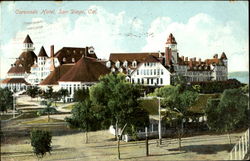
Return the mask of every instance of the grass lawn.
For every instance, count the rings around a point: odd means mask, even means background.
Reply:
[[[72,105],[70,105],[63,107],[63,109],[72,110],[74,106],[74,104]]]
[[[39,124],[48,123],[61,122],[65,122],[62,120],[52,118],[51,117],[49,121],[47,117],[43,119],[41,119],[35,120],[23,122],[20,124],[27,124],[25,125],[30,124]]]
[[[204,135],[200,136],[188,137],[182,139],[182,151],[178,150],[178,139],[163,139],[163,144],[159,147],[156,146],[156,140],[149,140],[149,152],[150,156],[146,157],[145,154],[145,141],[121,142],[120,150],[121,152],[121,159],[124,160],[193,160],[228,160],[230,149],[231,151],[232,146],[228,144],[228,139],[227,135]],[[82,160],[117,160],[117,150],[116,141],[114,141],[114,136],[108,133],[108,131],[89,132],[89,143],[85,145],[85,134],[81,133],[57,136],[52,136],[52,150],[51,154],[46,154],[42,160],[50,161],[51,160],[65,160],[69,161]],[[35,154],[34,156],[29,137],[21,142],[10,144],[3,144],[1,148],[1,159],[6,161],[15,160],[29,161],[37,160]],[[232,143],[236,143],[239,137],[243,133],[232,134]]]
[[[220,97],[220,94],[200,94],[198,97],[198,99],[194,105],[189,108],[190,111],[197,113],[204,113],[204,110],[206,106],[208,98],[216,98]],[[156,99],[148,100],[141,100],[140,105],[140,107],[144,109],[149,112],[150,115],[158,115],[158,99],[154,98]]]

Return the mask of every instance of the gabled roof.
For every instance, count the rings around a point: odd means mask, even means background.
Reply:
[[[7,73],[10,74],[14,74],[25,73],[25,70],[23,66],[18,65],[16,66],[11,67]]]
[[[159,62],[159,60],[155,57],[153,55],[149,55],[145,58],[144,62]]]
[[[29,35],[27,35],[23,43],[32,43],[33,45],[33,43]]]
[[[223,52],[221,55],[220,59],[227,59],[227,57],[225,53]]]
[[[24,78],[7,78],[1,81],[2,84],[16,84],[17,83],[29,85],[30,84],[26,82]]]
[[[76,64],[62,64],[64,65],[60,65],[60,66],[55,68],[55,70],[50,73],[39,85],[56,85],[58,84],[58,80],[73,67]]]
[[[159,53],[157,52],[148,53],[150,52],[146,53],[111,53],[109,59],[110,61],[115,62],[118,60],[122,62],[126,61],[125,60],[129,62],[131,62],[135,60],[138,62],[143,62],[148,55],[152,55],[157,58],[159,57]],[[161,53],[162,56],[165,53]]]
[[[42,46],[38,55],[38,57],[48,57],[48,56],[43,46]]]
[[[76,64],[76,65],[71,68],[68,72],[59,79],[59,81],[80,82],[94,82],[98,81],[99,77],[102,75],[104,75],[110,73],[110,71],[106,66],[92,58],[86,57],[82,57]]]
[[[81,59],[81,58],[84,53],[86,57],[89,57],[97,59],[97,57],[95,53],[92,54],[88,53],[88,52],[87,48],[82,48],[68,47],[64,47],[55,53],[55,57],[59,59],[60,64],[75,63],[72,60],[72,58],[74,58],[76,62]],[[66,61],[63,61],[63,60],[65,57]]]
[[[172,34],[171,32],[167,40],[166,44],[177,44],[177,43],[174,36]]]

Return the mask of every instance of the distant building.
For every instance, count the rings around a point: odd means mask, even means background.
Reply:
[[[171,82],[171,80],[174,76],[179,75],[184,76],[188,82],[214,81],[223,81],[227,80],[228,72],[228,67],[226,54],[223,52],[219,58],[217,53],[212,59],[206,59],[205,61],[201,61],[201,59],[191,58],[188,61],[188,58],[183,56],[180,57],[177,48],[177,43],[173,35],[171,33],[168,38],[166,43],[165,52],[131,53],[111,53],[109,59],[106,63],[106,66],[111,69],[112,72],[121,72],[126,74],[129,81],[133,83],[137,83],[148,86],[160,86],[169,85]]]
[[[14,91],[20,91],[26,89],[28,85],[30,85],[27,79],[30,73],[31,67],[37,59],[37,57],[35,53],[33,52],[35,48],[33,47],[33,43],[28,34],[23,43],[23,51],[14,63],[15,64],[11,64],[11,68],[9,70],[7,74],[7,78],[1,81],[0,83],[2,88],[7,87]]]

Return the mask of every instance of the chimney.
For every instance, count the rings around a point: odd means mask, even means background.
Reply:
[[[201,58],[199,58],[199,64],[201,64]]]
[[[51,45],[50,48],[50,52],[52,59],[54,56],[54,45]]]
[[[181,58],[184,62],[184,56],[181,56]]]
[[[165,66],[171,65],[170,64],[170,63],[172,55],[171,49],[168,47],[166,47],[165,52]]]
[[[50,71],[54,71],[55,67],[54,62],[54,45],[51,45],[50,50],[51,58]]]
[[[185,61],[188,61],[188,57],[185,57]]]
[[[189,66],[190,67],[192,67],[193,63],[193,59],[191,58],[190,57]]]
[[[86,45],[85,52],[85,58],[88,54],[88,47]]]

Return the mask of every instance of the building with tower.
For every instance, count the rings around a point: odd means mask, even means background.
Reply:
[[[171,33],[168,38],[166,43],[165,52],[159,52],[137,53],[111,53],[109,59],[106,63],[106,66],[111,69],[112,72],[121,72],[126,74],[129,81],[133,83],[138,83],[147,86],[160,86],[169,85],[175,76],[183,76],[189,82],[219,81],[226,81],[228,78],[228,67],[226,54],[223,52],[220,57],[216,53],[211,59],[207,59],[203,61],[200,58],[196,60],[196,57],[188,59],[188,57],[180,56],[177,47],[177,43],[172,33]]]

